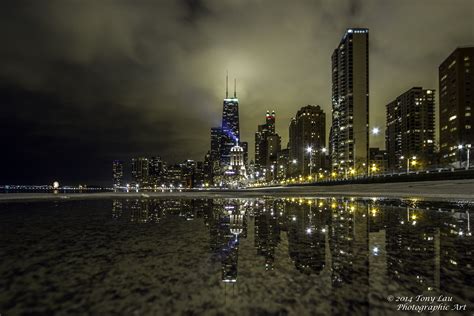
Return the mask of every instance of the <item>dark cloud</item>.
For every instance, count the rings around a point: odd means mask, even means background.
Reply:
[[[71,182],[106,181],[110,174],[110,159],[126,159],[139,154],[158,154],[171,161],[179,161],[186,158],[201,159],[209,146],[209,128],[220,123],[225,71],[238,78],[242,136],[253,148],[253,134],[266,109],[277,110],[277,128],[286,145],[289,120],[302,105],[319,103],[328,114],[328,129],[330,124],[330,57],[347,27],[357,26],[370,28],[370,59],[371,125],[384,126],[385,104],[408,88],[418,85],[437,89],[437,66],[457,46],[474,44],[474,33],[472,25],[474,6],[471,0],[329,1],[249,1],[241,0],[219,1],[33,1],[2,2],[0,10],[0,86],[2,150],[0,182],[46,182],[55,176]],[[373,139],[373,145],[383,146],[383,136]]]

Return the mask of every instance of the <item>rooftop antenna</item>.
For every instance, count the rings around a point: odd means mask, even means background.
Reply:
[[[228,71],[227,69],[226,78],[226,100],[228,97]]]
[[[236,98],[236,78],[234,78],[234,98]]]

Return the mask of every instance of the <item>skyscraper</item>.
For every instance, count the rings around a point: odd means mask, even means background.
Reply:
[[[439,67],[439,80],[440,116],[439,120],[440,136],[440,150],[442,162],[451,163],[461,160],[466,153],[458,149],[458,145],[474,145],[474,135],[472,109],[474,105],[474,84],[473,75],[474,47],[461,47],[456,49],[443,61]]]
[[[123,162],[119,160],[114,160],[113,163],[113,183],[114,187],[118,187],[123,186]]]
[[[144,187],[148,185],[149,173],[149,162],[148,158],[140,157],[138,158],[132,158],[132,178],[135,185],[139,185],[140,187]]]
[[[239,101],[236,95],[236,81],[234,81],[234,94],[233,98],[229,98],[228,93],[228,75],[226,78],[226,97],[223,102],[222,122],[221,129],[222,127],[221,148],[221,164],[226,165],[230,165],[230,149],[236,145],[240,140],[239,117]]]
[[[244,149],[244,161],[247,162],[248,156],[248,145],[246,142],[242,142],[240,138],[239,119],[239,101],[236,92],[236,80],[234,80],[234,93],[233,97],[229,97],[228,88],[228,76],[226,76],[226,95],[223,103],[222,122],[220,127],[211,128],[211,149],[210,156],[214,169],[214,175],[218,175],[230,165],[230,150],[237,144]]]
[[[149,177],[149,184],[155,186],[153,185],[157,185],[157,186],[162,184],[164,180],[164,176],[165,168],[164,163],[161,157],[155,156],[150,158],[149,159],[149,171],[148,169]]]
[[[326,133],[325,114],[320,106],[308,105],[301,108],[296,115],[291,121],[289,129],[289,133],[290,137],[289,142],[289,160],[292,167],[292,173],[295,175],[299,174],[304,175],[308,175],[310,170],[309,166],[312,158],[312,171],[316,171],[320,168],[325,168],[324,163],[326,152]],[[308,153],[307,149],[311,147],[312,153]]]
[[[362,28],[347,29],[340,43],[332,55],[332,120],[330,148],[333,169],[345,169],[354,168],[358,174],[367,172],[369,141],[369,38],[368,29]]]
[[[258,125],[258,129],[255,135],[255,169],[261,173],[263,169],[270,170],[271,165],[276,165],[278,157],[278,153],[281,148],[281,138],[275,131],[276,115],[273,110],[271,114],[268,110],[265,117],[265,124]]]
[[[434,154],[434,124],[435,116],[434,111],[435,103],[434,90],[426,89],[419,87],[413,87],[398,97],[393,101],[386,105],[387,122],[386,135],[386,148],[388,155],[388,161],[389,169],[393,170],[406,166],[406,160],[401,161],[401,157],[407,158],[413,156],[417,157],[418,162],[426,166],[433,164]]]

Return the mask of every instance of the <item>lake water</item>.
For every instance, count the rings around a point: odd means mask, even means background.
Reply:
[[[431,308],[435,305],[448,306],[438,315],[457,314],[472,315],[474,297],[473,242],[470,219],[474,214],[473,205],[466,203],[434,203],[412,200],[309,198],[215,199],[122,199],[108,200],[78,200],[0,203],[0,315],[30,314],[157,315],[191,314],[222,315],[369,315],[399,314],[404,309],[407,315],[420,314],[409,309]],[[436,300],[431,304],[425,302],[432,298]]]

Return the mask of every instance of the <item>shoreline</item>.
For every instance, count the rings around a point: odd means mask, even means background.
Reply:
[[[97,199],[118,198],[202,198],[247,198],[270,197],[329,197],[388,198],[403,199],[414,198],[435,201],[455,201],[459,200],[474,201],[474,179],[466,180],[449,180],[400,183],[356,184],[325,186],[305,186],[254,188],[239,190],[205,190],[174,192],[110,192],[88,193],[0,193],[0,202],[8,202],[19,201],[23,202],[34,201],[63,200]]]

